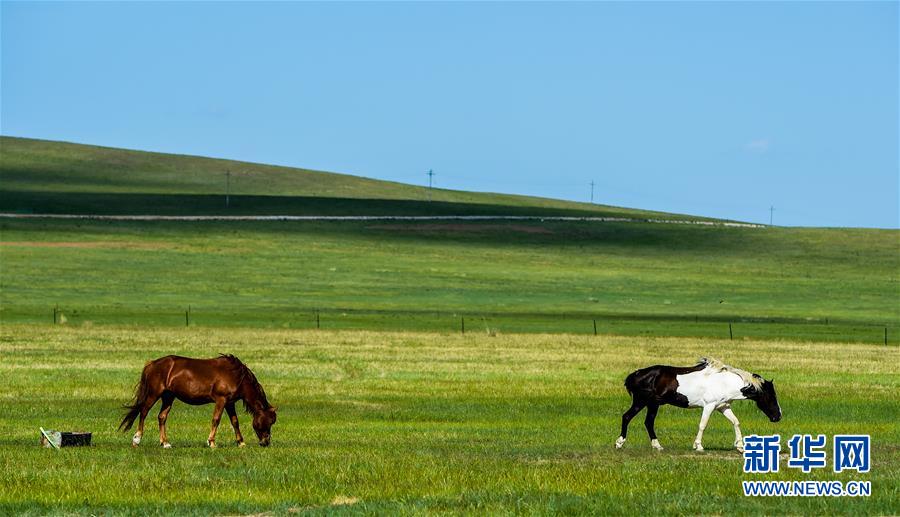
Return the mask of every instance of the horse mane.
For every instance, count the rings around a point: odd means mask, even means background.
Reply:
[[[227,359],[241,380],[239,383],[247,381],[256,392],[262,405],[262,409],[269,409],[271,406],[268,401],[264,390],[251,370],[238,358],[231,354],[219,354],[219,358]],[[254,409],[245,398],[242,400],[246,413],[253,413]]]
[[[728,365],[717,359],[709,357],[701,357],[699,360],[701,364],[705,364],[707,367],[716,371],[725,371],[733,373],[741,377],[745,384],[745,386],[751,386],[758,390],[762,390],[762,378],[759,376],[750,372]]]

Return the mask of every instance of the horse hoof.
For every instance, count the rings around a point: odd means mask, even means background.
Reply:
[[[625,443],[626,439],[620,436],[616,439],[615,444],[615,448],[617,449],[621,449]]]
[[[658,451],[661,451],[665,449],[661,446],[661,445],[658,440],[652,440],[651,443],[652,448]]]
[[[705,449],[701,446],[703,445],[695,444],[694,446],[694,450],[698,452],[703,452],[704,450]]]
[[[136,436],[133,437],[132,442],[132,447],[137,447],[141,442],[141,436],[136,435]]]
[[[216,445],[214,441],[209,441],[208,439],[208,447],[211,448],[216,448]]]
[[[744,448],[742,447],[737,447],[736,449],[738,453],[743,454],[744,452]]]
[[[237,446],[241,448],[246,447],[246,443],[244,442],[238,442]]]
[[[171,449],[172,447],[173,446],[169,443],[167,442],[162,444],[161,444],[164,449]]]

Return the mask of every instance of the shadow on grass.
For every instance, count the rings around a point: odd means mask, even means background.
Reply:
[[[292,196],[230,195],[227,207],[225,194],[162,194],[54,192],[28,191],[1,191],[0,196],[0,211],[20,213],[128,215],[260,215],[349,216],[384,215],[411,216],[482,215],[626,217],[634,213],[628,210],[601,206],[591,210],[571,209],[534,206],[448,202],[420,200]],[[672,216],[684,219],[691,219],[686,217]]]
[[[162,231],[194,238],[199,228],[205,234],[244,232],[271,235],[354,236],[388,242],[416,243],[484,244],[494,246],[556,246],[598,252],[615,247],[654,248],[668,252],[682,250],[714,251],[721,254],[740,253],[755,249],[767,230],[756,228],[737,228],[630,222],[513,220],[467,221],[103,221],[79,220],[8,220],[2,222],[4,228],[36,229],[80,233],[90,230],[108,231],[115,229],[145,233]],[[341,216],[497,216],[542,217],[631,217],[613,207],[599,208],[595,211],[487,204],[344,198],[258,196],[232,196],[229,209],[224,208],[224,196],[201,195],[101,194],[14,192],[0,192],[0,212],[27,214],[170,215],[179,216],[206,215],[242,216],[246,215]]]

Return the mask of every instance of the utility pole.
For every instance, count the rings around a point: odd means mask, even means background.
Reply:
[[[435,174],[431,168],[427,173],[428,177],[429,177],[428,192],[428,201],[431,201],[432,179]]]
[[[773,214],[775,210],[775,208],[774,206],[770,206],[770,226],[774,225],[773,224]]]
[[[225,204],[226,208],[229,208],[230,204],[230,171],[226,171],[226,193]]]
[[[590,182],[591,190],[591,192],[590,201],[592,205],[594,201],[594,188],[595,182],[593,181]]]

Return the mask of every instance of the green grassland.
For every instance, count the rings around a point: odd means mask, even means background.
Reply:
[[[584,221],[161,221],[59,220],[0,218],[0,459],[0,514],[345,513],[515,513],[898,514],[900,471],[897,427],[900,347],[900,232],[892,230],[739,227]],[[688,216],[516,196],[435,190],[405,185],[298,169],[4,137],[0,139],[0,212],[127,214],[459,215],[601,216],[676,219]],[[690,451],[699,413],[665,407],[656,424],[666,452],[651,451],[638,419],[624,451],[612,448],[628,399],[621,382],[629,371],[654,363],[687,364],[708,354],[775,379],[786,418],[773,425],[749,402],[735,405],[745,433],[864,433],[873,435],[873,472],[863,475],[786,470],[761,479],[872,480],[872,498],[747,498],[741,495],[742,466],[727,422],[717,414],[705,436],[706,453]],[[155,418],[142,448],[131,449],[129,436],[114,432],[145,361],[170,353],[211,357],[219,352],[237,354],[254,369],[280,411],[272,448],[203,448],[211,409],[177,404],[169,420],[174,450],[154,448]],[[50,452],[37,447],[37,427],[94,431],[94,447]],[[231,207],[223,208],[223,171],[232,171]],[[227,445],[230,431],[225,423],[219,442]]]
[[[819,343],[593,336],[399,333],[300,330],[93,328],[5,325],[0,330],[3,410],[0,414],[0,513],[244,514],[253,513],[508,513],[643,514],[647,513],[764,514],[896,514],[900,506],[900,433],[896,424],[900,383],[897,347]],[[796,433],[871,433],[873,467],[869,474],[834,473],[828,468],[805,474],[782,463],[781,473],[768,475],[743,475],[741,457],[731,448],[732,426],[715,414],[705,435],[706,453],[690,450],[700,412],[664,406],[656,423],[665,452],[651,450],[640,418],[634,421],[624,450],[613,449],[621,414],[629,403],[621,381],[633,369],[664,360],[686,365],[707,353],[775,379],[785,419],[773,425],[749,401],[734,404],[745,434],[780,433],[783,438]],[[169,353],[211,357],[219,352],[234,352],[252,367],[279,410],[271,448],[233,446],[231,429],[223,422],[217,451],[204,448],[211,408],[176,403],[168,421],[173,450],[156,447],[156,418],[150,418],[144,445],[132,450],[129,436],[115,431],[145,361]],[[784,497],[750,498],[742,496],[740,481],[750,479],[872,481],[871,498]],[[38,427],[93,431],[94,447],[55,451],[38,448]]]
[[[592,319],[597,319],[600,333],[629,334],[727,336],[730,321],[737,336],[880,342],[887,325],[891,342],[898,342],[900,249],[897,232],[873,230],[708,227],[628,223],[520,222],[266,222],[161,222],[0,220],[0,317],[7,322],[51,323],[57,304],[70,325],[106,323],[182,326],[189,305],[191,325],[313,328],[317,309],[324,328],[372,328],[445,331],[460,330],[465,317],[471,330],[490,328],[502,332],[593,333]]]

